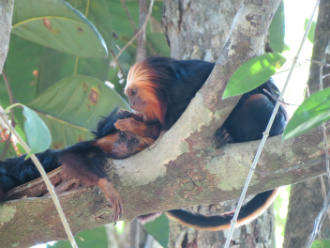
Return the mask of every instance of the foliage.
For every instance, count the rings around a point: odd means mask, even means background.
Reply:
[[[97,248],[101,248],[108,247],[108,237],[104,226],[96,228],[80,232],[76,235],[75,239],[79,248],[91,248],[89,247]],[[52,245],[47,244],[47,248],[70,248],[71,246],[69,241],[59,241]]]
[[[168,247],[169,231],[169,221],[165,214],[163,213],[162,215],[151,222],[145,224],[145,230],[156,240],[164,247]]]
[[[261,85],[265,82],[284,64],[286,60],[281,54],[275,53],[268,53],[252,59],[242,64],[232,75],[223,94],[222,98],[225,99],[229,97],[246,93]]]
[[[118,47],[123,47],[132,37],[138,24],[138,2],[129,0],[126,4],[135,24],[133,27],[123,7],[119,1],[108,1],[102,0],[94,1],[30,0],[16,0],[14,7],[13,26],[9,52],[4,71],[8,78],[11,92],[15,101],[23,104],[36,112],[47,125],[53,138],[51,148],[61,148],[93,137],[89,130],[95,129],[98,120],[109,113],[116,106],[123,108],[129,108],[126,102],[119,94],[123,93],[118,74],[119,70],[126,74],[130,65],[134,63],[134,57],[136,46],[134,42],[126,49],[118,59],[118,65],[114,63],[114,56],[119,52]],[[169,51],[166,41],[159,28],[161,17],[160,9],[161,3],[157,2],[153,7],[154,12],[147,27],[148,53],[168,55]],[[6,86],[1,77],[0,82],[0,105],[6,109],[11,104]],[[24,118],[22,112],[14,110],[14,118],[17,124],[17,130],[24,126]],[[114,89],[104,85],[105,80],[113,84]]]
[[[314,241],[314,242],[311,248],[325,248],[330,247],[330,240],[318,240]]]
[[[293,116],[287,125],[283,134],[284,139],[292,138],[302,134],[314,128],[324,122],[330,119],[330,88],[326,89],[313,94],[302,103],[295,112]]]

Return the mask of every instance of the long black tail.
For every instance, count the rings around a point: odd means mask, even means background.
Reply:
[[[230,222],[234,215],[234,211],[225,213],[220,215],[212,216],[207,216],[199,214],[194,214],[188,211],[179,209],[177,210],[171,210],[167,212],[168,217],[179,222],[184,225],[192,227],[196,229],[203,230],[216,231],[228,229],[230,228]],[[277,195],[278,189],[267,191],[256,195],[255,197],[242,207],[240,212],[238,218],[236,226],[243,225],[260,215],[263,211],[268,208],[271,203],[273,202]]]
[[[0,161],[0,200],[6,192],[11,189],[18,186],[37,178],[40,177],[40,173],[38,171],[31,158],[25,160],[25,155],[15,158],[8,159],[4,161]],[[53,170],[60,166],[57,157],[59,152],[51,150],[47,150],[44,152],[36,154],[37,157],[42,164],[46,172],[52,171]]]

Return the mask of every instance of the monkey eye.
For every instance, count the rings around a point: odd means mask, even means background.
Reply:
[[[131,94],[132,96],[136,95],[137,91],[136,89],[135,89],[131,91]]]
[[[125,137],[125,133],[121,132],[119,133],[121,138],[124,138]]]

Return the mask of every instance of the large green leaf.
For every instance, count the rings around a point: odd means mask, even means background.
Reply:
[[[53,140],[52,147],[59,148],[74,144],[82,140],[90,139],[93,137],[88,130],[95,130],[97,124],[101,117],[108,115],[111,110],[118,106],[122,108],[128,108],[127,103],[114,91],[98,80],[87,76],[78,75],[66,78],[60,81],[48,89],[28,105],[38,113],[48,126],[52,134]]]
[[[147,232],[164,247],[168,247],[169,231],[169,221],[163,212],[163,214],[159,217],[154,220],[154,221],[146,223],[145,226],[144,226]]]
[[[31,150],[30,153],[36,153],[44,151],[49,148],[49,147],[51,143],[51,135],[47,126],[40,118],[35,111],[34,111],[26,106],[22,105],[23,109],[23,113],[25,118],[24,127],[25,133],[27,138],[28,144]]]
[[[235,71],[231,77],[223,94],[222,99],[225,99],[229,97],[246,93],[259,86],[265,82],[285,63],[286,59],[281,55],[277,53],[268,53],[257,57],[256,57],[248,61],[243,64]]]
[[[103,248],[108,247],[108,237],[104,226],[100,227],[80,232],[76,235],[75,239],[79,248]],[[71,245],[69,241],[59,241],[52,245],[47,244],[47,248],[71,248]]]
[[[44,48],[40,60],[40,65],[39,69],[40,71],[37,84],[37,90],[36,92],[37,96],[42,93],[51,86],[62,79],[70,76],[79,74],[88,76],[93,77],[102,81],[106,80],[109,69],[109,59],[86,59],[62,53],[52,49],[48,48]]]
[[[9,50],[4,70],[8,78],[11,90],[16,101],[25,104],[33,100],[35,96],[37,79],[36,75],[38,71],[39,62],[39,58],[42,51],[42,46],[26,40],[20,38],[16,36],[11,36]],[[0,76],[0,105],[6,108],[10,105],[9,101],[8,92],[3,80]]]
[[[44,48],[40,61],[40,72],[37,85],[37,93],[39,94],[58,81],[66,77],[79,74],[94,77],[104,82],[107,78],[109,70],[110,57],[102,59],[82,58],[78,56],[69,55],[50,48]],[[68,2],[82,13],[91,21],[98,30],[104,39],[109,50],[112,40],[112,32],[111,34],[112,27],[110,15],[108,9],[108,2],[104,0],[90,1],[82,1],[70,0]]]
[[[81,13],[62,0],[17,0],[15,2],[13,18],[13,26],[12,33],[23,38],[48,47],[67,53],[83,57],[100,58],[104,58],[108,55],[104,40],[92,23],[87,20]]]
[[[285,20],[284,7],[284,3],[282,0],[272,20],[272,22],[269,28],[269,44],[271,48],[274,52],[282,53],[284,51],[285,45],[284,41],[285,35]]]
[[[302,134],[314,128],[324,122],[330,119],[330,88],[325,89],[325,90],[317,92],[313,94],[302,103],[295,112],[286,127],[283,134],[283,138],[286,139],[292,138]]]

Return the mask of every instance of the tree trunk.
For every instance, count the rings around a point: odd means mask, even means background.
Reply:
[[[296,184],[291,187],[290,203],[285,232],[284,248],[298,248],[302,247],[313,230],[314,225],[314,221],[322,207],[325,198],[322,191],[322,187],[323,182],[320,177]],[[312,61],[322,61],[323,55],[325,60],[329,65],[330,61],[330,56],[329,51],[325,56],[325,50],[330,40],[330,2],[327,0],[321,0],[319,8],[319,13],[315,31]],[[313,93],[319,90],[320,66],[316,63],[311,63],[308,85],[311,93]],[[330,225],[329,218],[326,218],[321,231],[321,237],[329,237],[330,233],[329,228]],[[329,76],[323,80],[325,88],[330,86],[330,78]],[[330,73],[330,68],[325,66],[323,73],[325,75]],[[324,187],[328,190],[328,181],[325,177]]]
[[[13,4],[14,4],[13,0],[1,0],[0,3],[0,55],[0,76],[2,73],[3,67],[6,60],[8,51],[9,43],[11,28],[13,9]]]
[[[239,5],[241,1],[221,0],[203,0],[199,1],[171,0],[166,0],[164,4],[163,24],[165,33],[171,48],[171,57],[178,59],[200,59],[214,62],[219,56],[228,34]],[[237,228],[232,239],[232,244],[240,244],[240,247],[256,247],[260,245],[263,247],[274,247],[274,225],[272,208],[271,208],[257,219],[243,227]],[[221,231],[216,232],[198,231],[179,224],[178,222],[170,220],[170,234],[169,247],[220,247],[225,244],[226,238],[225,232]],[[194,212],[202,213],[207,215],[223,213],[225,211],[230,211],[235,209],[238,200],[234,200],[214,205],[208,205],[196,207],[189,209]],[[264,51],[264,47],[260,47],[260,51]]]

